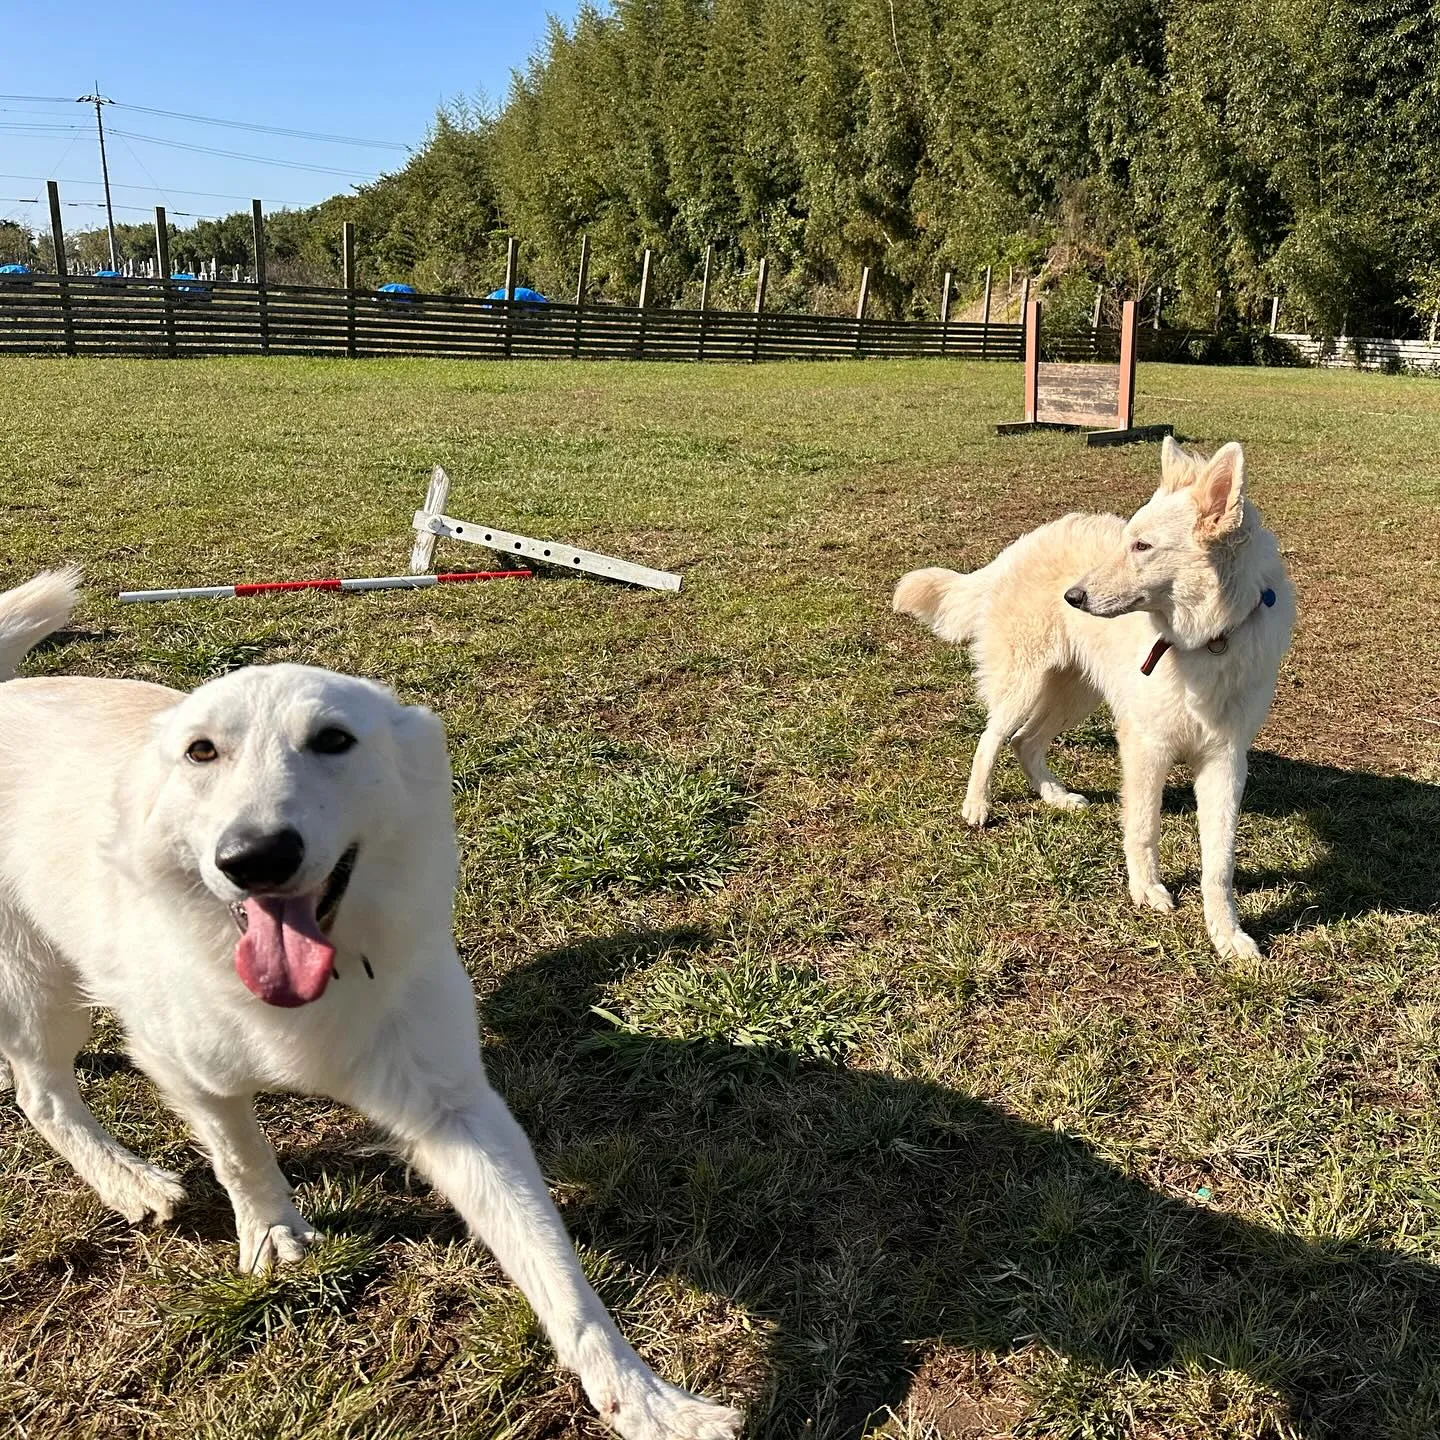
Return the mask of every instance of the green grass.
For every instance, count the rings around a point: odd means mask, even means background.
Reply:
[[[1171,419],[1198,446],[1245,441],[1258,502],[1281,538],[1301,594],[1301,625],[1255,758],[1240,839],[1241,911],[1267,952],[1258,963],[1217,960],[1200,920],[1193,804],[1178,776],[1162,826],[1163,869],[1182,900],[1173,917],[1132,911],[1124,889],[1113,742],[1100,716],[1066,738],[1054,767],[1098,803],[1081,814],[1043,811],[1007,761],[991,828],[970,834],[957,813],[980,715],[963,655],[887,612],[894,576],[921,562],[973,567],[1021,531],[1068,508],[1133,509],[1155,482],[1155,448],[1087,452],[1071,437],[994,438],[1020,401],[1013,367],[926,363],[738,368],[294,362],[5,362],[0,437],[7,584],[48,563],[83,561],[91,586],[73,628],[34,654],[29,672],[119,674],[190,686],[242,663],[300,660],[379,677],[443,714],[452,743],[463,866],[456,929],[480,995],[490,1071],[533,1138],[591,1275],[641,1350],[670,1377],[746,1404],[756,1440],[971,1437],[1431,1437],[1440,1433],[1440,393],[1433,382],[1354,375],[1145,367],[1140,420]],[[184,1174],[193,1198],[169,1228],[136,1232],[105,1212],[5,1100],[0,1109],[0,1414],[24,1437],[470,1437],[554,1440],[600,1434],[515,1292],[447,1208],[351,1115],[322,1100],[266,1097],[261,1117],[328,1243],[293,1273],[238,1280],[225,1197],[105,1022],[80,1063],[87,1101],[123,1142]],[[572,579],[412,593],[120,608],[117,589],[403,570],[412,515],[434,462],[450,469],[452,513],[685,571],[679,597]],[[441,541],[440,562],[468,569],[478,555]]]

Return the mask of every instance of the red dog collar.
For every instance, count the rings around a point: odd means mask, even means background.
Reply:
[[[1165,653],[1174,646],[1172,641],[1162,637],[1157,640],[1140,668],[1142,675],[1149,676]],[[1263,606],[1267,608],[1273,607],[1276,602],[1276,594],[1272,588],[1268,587],[1261,592],[1260,600],[1245,619],[1251,618]],[[1206,648],[1213,654],[1223,654],[1228,648],[1228,631],[1206,642]]]

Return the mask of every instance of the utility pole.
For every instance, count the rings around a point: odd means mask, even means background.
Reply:
[[[113,102],[99,93],[98,82],[95,91],[88,95],[77,98],[77,103],[94,103],[106,207],[111,271],[118,271],[119,267],[115,229],[101,106]]]

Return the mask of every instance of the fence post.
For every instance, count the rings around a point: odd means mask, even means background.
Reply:
[[[638,358],[644,359],[645,336],[646,332],[645,313],[650,301],[652,262],[652,251],[648,247],[643,251],[641,281],[637,307],[639,311],[637,321],[636,354]]]
[[[575,305],[578,309],[584,305],[588,281],[589,255],[589,245],[588,234],[582,236],[582,242],[576,291]]]
[[[985,272],[982,319],[982,337],[981,356],[982,360],[988,358],[988,333],[991,315],[992,297],[992,267],[987,265]]]
[[[1437,336],[1437,328],[1440,328],[1440,308],[1437,308],[1432,314],[1429,330],[1429,343],[1434,344]]]
[[[52,236],[66,355],[76,354],[73,320],[69,287],[68,270],[58,185],[53,179],[47,182]]]
[[[940,311],[941,337],[941,353],[943,357],[947,352],[948,340],[948,328],[952,294],[953,272],[948,269],[944,274]]]
[[[1022,278],[1022,284],[1020,312],[1022,326],[1024,323],[1030,298],[1031,284],[1031,279],[1028,274]]]
[[[507,238],[507,250],[506,267],[504,287],[505,293],[504,297],[507,303],[513,302],[517,283],[518,247],[515,237],[511,236]]]
[[[862,274],[856,313],[855,355],[858,359],[862,353],[863,324],[868,303],[868,295],[870,275],[870,267],[865,265],[862,269]]]
[[[714,247],[712,242],[706,248],[700,299],[700,312],[697,343],[697,361],[704,359],[706,318],[712,269]]]
[[[1278,321],[1280,305],[1280,296],[1277,294],[1272,297],[1272,302],[1269,329],[1269,333],[1273,335],[1278,332]]]
[[[252,202],[252,223],[255,258],[255,281],[257,288],[257,307],[260,350],[262,354],[269,353],[269,339],[266,285],[266,244],[262,203],[255,198]]]
[[[1091,325],[1092,331],[1098,331],[1100,325],[1103,297],[1103,285],[1097,285]]]
[[[504,327],[503,352],[506,358],[511,357],[513,340],[513,309],[517,279],[518,257],[518,245],[515,236],[510,236],[507,240],[507,251],[504,290]]]
[[[1215,293],[1215,300],[1213,322],[1212,328],[1214,332],[1218,332],[1220,327],[1221,311],[1222,307],[1222,290],[1218,287]]]
[[[583,309],[588,282],[589,254],[589,241],[588,234],[582,236],[582,240],[575,303],[576,312],[572,353],[572,358],[579,358],[581,343],[582,320],[581,315]]]
[[[171,269],[166,211],[164,206],[157,206],[155,210],[156,245],[156,261],[163,302],[165,330],[168,356],[174,358],[177,354],[172,291],[170,277]]]
[[[754,309],[754,335],[751,360],[754,364],[760,357],[762,318],[765,295],[768,277],[768,258],[760,258]]]
[[[356,359],[356,301],[355,238],[353,222],[347,220],[342,223],[342,270],[346,309],[346,354],[349,359]]]
[[[1156,293],[1156,301],[1152,321],[1152,330],[1160,331],[1164,294],[1163,286],[1157,286]]]

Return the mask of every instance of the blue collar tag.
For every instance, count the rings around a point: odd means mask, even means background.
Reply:
[[[1276,600],[1276,595],[1273,589],[1267,588],[1261,592],[1261,601],[1267,608],[1275,606]]]

